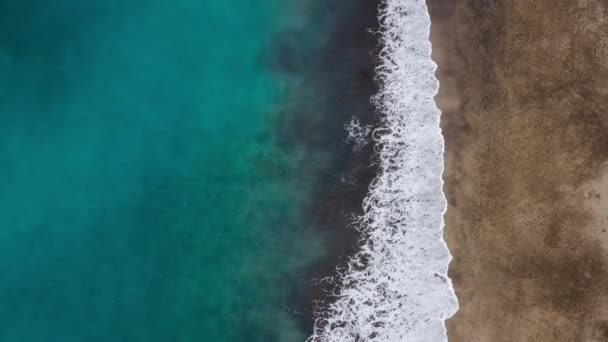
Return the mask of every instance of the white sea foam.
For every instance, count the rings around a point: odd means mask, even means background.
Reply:
[[[345,124],[344,127],[348,134],[346,142],[352,143],[354,152],[360,152],[362,148],[366,146],[370,141],[368,139],[372,130],[372,125],[362,125],[357,117],[353,116],[348,124]]]
[[[430,57],[431,48],[429,38],[430,19],[424,0],[384,0],[379,14],[382,50],[379,57],[381,62],[377,69],[380,91],[373,99],[381,117],[380,127],[373,132],[379,159],[379,174],[372,184],[363,204],[365,212],[358,225],[364,239],[361,251],[350,260],[348,267],[340,272],[337,300],[327,308],[317,312],[314,333],[307,342],[384,341],[388,342],[447,341],[444,321],[457,310],[457,303],[447,271],[451,256],[442,237],[443,219],[446,203],[442,190],[443,154],[443,139],[439,126],[439,112],[433,100],[439,85],[434,75],[436,66]]]

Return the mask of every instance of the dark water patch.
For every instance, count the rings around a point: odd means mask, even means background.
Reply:
[[[280,116],[276,124],[277,136],[281,147],[290,153],[303,146],[308,152],[301,162],[300,167],[301,174],[316,173],[311,195],[312,200],[307,211],[307,220],[326,240],[326,254],[324,258],[294,280],[292,286],[299,289],[288,301],[299,319],[303,328],[310,332],[313,325],[315,305],[323,307],[331,302],[338,286],[336,282],[319,280],[328,277],[335,277],[337,268],[344,267],[348,258],[358,249],[358,242],[361,237],[353,225],[353,217],[362,214],[362,201],[367,193],[370,182],[376,176],[376,169],[372,162],[374,144],[368,143],[356,152],[352,144],[347,143],[345,125],[356,115],[361,125],[374,127],[377,121],[370,98],[378,89],[374,80],[375,56],[379,47],[375,33],[378,27],[377,12],[379,1],[356,0],[346,3],[342,1],[323,1],[315,4],[308,14],[312,22],[320,26],[324,36],[309,37],[306,29],[285,32],[277,38],[269,59],[278,73],[292,75],[300,79],[292,100],[281,110],[290,114]]]

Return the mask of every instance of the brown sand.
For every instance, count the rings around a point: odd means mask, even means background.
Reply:
[[[439,66],[437,73],[441,86],[437,101],[441,110],[446,146],[445,190],[448,201],[445,235],[454,258],[449,270],[460,302],[460,310],[447,324],[450,341],[608,341],[608,148],[608,1],[590,0],[428,0],[432,23],[433,57]]]

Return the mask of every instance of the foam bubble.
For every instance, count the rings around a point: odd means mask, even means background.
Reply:
[[[345,141],[353,144],[353,152],[360,152],[362,148],[366,146],[370,141],[368,139],[372,130],[372,125],[362,125],[357,117],[353,116],[348,124],[345,124],[344,127],[348,135]]]
[[[429,40],[430,19],[424,0],[384,0],[379,14],[382,50],[379,55],[380,61],[377,71],[380,90],[372,99],[379,110],[380,126],[372,134],[376,144],[376,153],[380,161],[378,175],[371,185],[363,204],[365,213],[357,223],[363,237],[361,250],[340,273],[337,300],[317,313],[313,334],[307,342],[381,341],[394,342],[431,341],[447,341],[444,321],[457,310],[457,303],[447,271],[451,256],[442,237],[443,219],[447,203],[442,191],[443,153],[443,139],[439,126],[439,112],[433,100],[439,85],[434,75],[436,66],[430,57],[431,46]]]

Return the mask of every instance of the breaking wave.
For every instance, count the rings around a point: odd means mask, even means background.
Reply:
[[[370,186],[369,192],[363,203],[364,213],[357,223],[363,237],[361,250],[349,261],[347,268],[339,271],[339,289],[334,302],[317,312],[313,335],[309,337],[308,342],[380,341],[394,342],[447,341],[444,321],[457,311],[457,302],[447,271],[451,256],[442,237],[446,201],[442,191],[443,153],[443,139],[439,125],[440,115],[433,99],[439,86],[434,74],[436,66],[430,57],[431,48],[429,40],[430,19],[424,0],[384,0],[379,11],[381,50],[379,56],[380,63],[376,70],[380,91],[372,98],[380,116],[380,124],[372,133],[379,162],[377,176]]]

